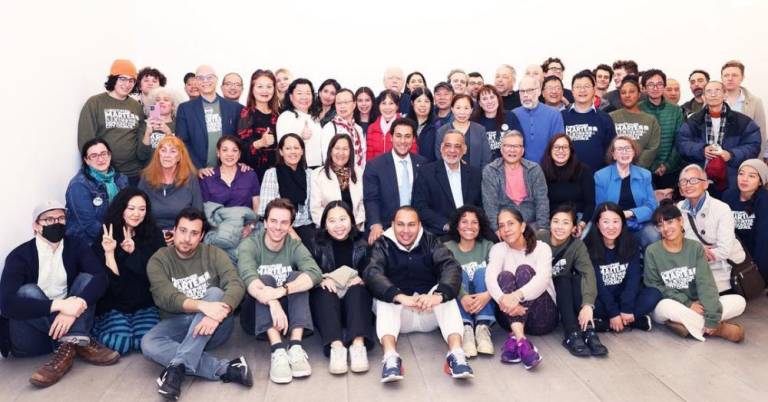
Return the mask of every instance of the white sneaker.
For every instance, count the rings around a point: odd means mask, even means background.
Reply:
[[[466,356],[469,357],[476,357],[478,352],[475,341],[475,337],[473,329],[470,325],[464,325],[464,333],[462,339],[462,347]]]
[[[347,349],[343,346],[339,347],[330,347],[330,355],[329,372],[332,374],[343,374],[347,373],[348,369],[347,360]]]
[[[486,325],[477,325],[475,329],[475,338],[477,346],[478,353],[490,355],[494,355],[494,349],[491,336],[489,327]]]
[[[308,357],[306,353],[303,348],[299,345],[293,345],[288,351],[288,358],[293,377],[295,378],[306,377],[311,375],[311,367],[308,361]]]
[[[367,354],[367,350],[365,345],[352,344],[349,349],[350,357],[350,368],[352,372],[359,373],[365,372],[369,370],[369,364]]]
[[[270,380],[276,383],[281,384],[290,383],[293,377],[290,366],[288,354],[287,354],[285,349],[281,348],[271,353]]]

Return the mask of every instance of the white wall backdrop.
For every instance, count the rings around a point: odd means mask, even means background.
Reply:
[[[0,260],[14,247],[31,236],[31,211],[34,204],[46,198],[64,198],[65,187],[79,165],[76,138],[78,113],[86,98],[100,91],[113,58],[130,58],[139,68],[150,64],[168,75],[169,86],[181,89],[183,74],[203,63],[211,64],[220,74],[235,70],[246,78],[254,69],[285,67],[316,82],[332,76],[351,89],[364,84],[380,90],[382,72],[387,65],[398,65],[406,71],[421,70],[432,87],[454,67],[480,71],[489,81],[499,63],[512,63],[519,71],[552,55],[564,59],[567,76],[581,69],[626,58],[636,59],[642,69],[658,67],[682,82],[684,101],[691,97],[685,81],[691,69],[702,68],[719,78],[719,68],[725,60],[736,58],[747,64],[745,85],[763,98],[768,98],[768,56],[766,51],[768,3],[757,0],[604,1],[503,1],[483,0],[438,2],[405,0],[375,1],[237,1],[221,0],[153,1],[73,0],[59,2],[31,0],[2,4],[3,22],[0,26],[0,89],[3,147],[6,161],[2,170]]]

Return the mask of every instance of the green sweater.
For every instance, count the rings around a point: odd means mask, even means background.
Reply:
[[[654,105],[648,100],[644,100],[639,103],[639,107],[642,111],[653,115],[657,120],[660,127],[660,143],[656,157],[650,169],[653,173],[662,163],[667,167],[666,174],[677,172],[680,168],[680,158],[676,148],[676,141],[677,133],[683,122],[682,108],[664,101],[658,106]]]
[[[581,239],[575,238],[559,260],[552,263],[552,274],[554,278],[569,272],[576,271],[581,277],[581,288],[582,304],[594,306],[597,294],[596,279],[595,272],[586,246]],[[552,246],[551,241],[551,232],[547,230],[537,232],[537,239],[547,244],[551,247],[553,258],[559,254],[567,243],[564,243],[559,246]]]
[[[485,239],[481,239],[470,252],[465,252],[461,251],[457,242],[451,240],[443,244],[453,253],[454,257],[461,266],[462,270],[466,273],[470,281],[474,280],[475,273],[479,270],[484,270],[487,266],[490,249],[495,244]],[[457,300],[468,294],[468,283],[462,283]]]
[[[614,122],[617,135],[625,135],[634,139],[642,150],[638,158],[637,164],[649,170],[655,159],[660,143],[661,130],[658,121],[654,116],[644,112],[634,113],[624,109],[620,109],[610,113],[610,116]]]
[[[313,284],[317,285],[322,279],[322,272],[310,253],[300,240],[295,240],[289,236],[286,237],[284,245],[279,252],[274,252],[268,249],[264,243],[265,229],[260,230],[243,240],[238,247],[238,269],[240,276],[247,287],[261,275],[270,275],[275,278],[278,286],[282,286],[286,280],[290,272],[297,270],[307,274],[312,280]]]
[[[646,286],[657,288],[665,297],[680,302],[689,308],[694,301],[700,301],[704,308],[705,327],[712,328],[717,326],[721,319],[722,313],[722,306],[719,300],[719,294],[703,248],[697,241],[685,239],[681,252],[671,253],[662,246],[662,241],[658,241],[647,247],[645,254],[644,282]]]
[[[245,293],[245,289],[228,255],[222,250],[214,246],[204,244],[200,244],[194,254],[189,259],[183,259],[179,257],[173,246],[166,247],[159,250],[152,256],[147,265],[147,273],[150,283],[150,290],[155,303],[161,311],[162,316],[184,313],[182,305],[186,299],[200,300],[204,297],[208,288],[217,287],[224,291],[224,296],[221,301],[229,305],[233,311],[240,303]]]
[[[142,139],[144,135],[145,127],[144,113],[140,104],[135,100],[129,97],[124,100],[115,99],[106,92],[90,97],[81,110],[78,126],[78,148],[82,147],[84,143],[93,138],[103,138],[109,145],[112,151],[112,160],[117,170],[122,174],[128,176],[135,176],[139,174],[145,163],[151,155],[152,147],[143,144]]]

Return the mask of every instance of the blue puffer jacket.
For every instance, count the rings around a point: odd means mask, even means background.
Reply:
[[[69,182],[66,192],[66,234],[80,239],[90,246],[95,238],[101,234],[103,220],[108,208],[109,201],[106,186],[95,181],[90,175],[86,175],[81,169]],[[118,173],[114,177],[119,191],[128,186],[128,178]]]
[[[249,222],[254,222],[258,220],[258,217],[252,209],[245,207],[225,207],[221,204],[213,202],[204,202],[204,211],[207,221],[212,227],[205,236],[204,243],[216,246],[227,252],[234,263],[236,263],[237,259],[236,251],[242,239],[242,231],[244,226]]]

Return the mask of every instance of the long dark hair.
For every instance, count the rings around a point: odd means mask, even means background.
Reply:
[[[303,78],[297,78],[289,84],[289,86],[286,90],[282,103],[283,107],[283,111],[292,111],[298,118],[298,114],[295,110],[295,105],[293,105],[290,99],[290,96],[295,90],[298,85],[308,85],[310,89],[312,100],[310,103],[309,114],[311,115],[313,110],[313,106],[315,103],[315,96],[314,89],[313,85],[309,79]]]
[[[326,158],[324,162],[323,167],[326,176],[330,181],[330,172],[332,169],[332,158],[331,154],[332,150],[338,141],[344,140],[348,141],[350,154],[345,167],[349,169],[350,173],[350,180],[354,183],[356,183],[356,179],[354,155],[354,146],[351,137],[345,134],[336,134],[331,139],[327,149]]]
[[[114,240],[119,244],[124,240],[123,229],[125,225],[123,214],[130,200],[137,196],[143,198],[146,204],[146,214],[143,221],[135,228],[135,236],[134,240],[136,243],[151,244],[153,239],[158,236],[162,239],[162,233],[155,222],[152,213],[150,200],[147,194],[143,191],[135,187],[126,187],[120,191],[110,203],[106,214],[103,223],[108,226],[112,225],[113,235]]]
[[[484,93],[490,93],[496,97],[498,104],[494,120],[496,123],[497,130],[501,130],[501,128],[506,122],[506,113],[503,108],[504,106],[502,97],[496,88],[491,85],[484,85],[478,90],[475,102],[476,102],[476,106],[470,118],[471,121],[478,122],[485,116],[485,112],[479,104],[481,95]]]
[[[529,224],[527,224],[522,215],[518,210],[510,208],[503,208],[498,212],[497,218],[503,213],[508,213],[512,215],[515,221],[521,224],[525,224],[525,228],[522,234],[525,240],[526,244],[526,249],[525,251],[526,255],[531,253],[535,250],[536,246],[537,239],[534,231]],[[500,240],[504,241],[503,239]]]
[[[363,86],[357,89],[354,94],[354,99],[356,103],[359,95],[364,93],[370,97],[371,101],[371,110],[369,114],[369,123],[372,123],[376,119],[378,115],[378,111],[376,109],[376,98],[372,90],[368,87]],[[356,123],[360,124],[360,112],[358,107],[356,107],[353,116]]]
[[[362,233],[357,229],[357,225],[351,206],[343,200],[334,200],[327,204],[321,216],[320,225],[316,238],[320,241],[331,241],[332,239],[326,228],[326,221],[329,211],[334,208],[339,207],[345,210],[350,219],[351,225],[351,229],[348,238],[356,241]]]
[[[432,92],[427,88],[416,88],[410,95],[410,99],[411,107],[406,117],[418,123],[418,119],[414,108],[414,104],[417,99],[422,96],[426,96],[430,100],[430,105],[428,117],[424,125],[427,126],[433,122],[434,116],[433,110],[434,106],[434,98]]]
[[[302,138],[298,134],[292,133],[288,133],[281,137],[279,141],[277,147],[278,151],[282,149],[285,143],[288,138],[292,138],[296,139],[299,143],[302,150],[302,156],[296,169],[307,169],[306,155],[306,151],[305,144]],[[278,152],[276,162],[277,165],[285,165],[285,162],[280,152]]]
[[[326,80],[322,82],[318,89],[317,95],[314,97],[314,101],[311,110],[311,116],[315,119],[319,119],[319,115],[322,111],[322,102],[320,98],[320,93],[325,87],[330,85],[334,87],[337,93],[341,88],[341,86],[336,79],[331,78]],[[335,112],[335,104],[332,104],[328,112],[329,113]]]
[[[278,97],[276,78],[274,74],[269,70],[258,69],[251,74],[249,89],[247,96],[247,102],[246,106],[249,108],[255,107],[256,103],[255,96],[252,94],[255,86],[255,81],[259,78],[266,77],[272,81],[273,87],[273,92],[272,97],[268,103],[271,113],[277,113],[279,109],[280,101]]]
[[[110,159],[109,170],[114,170],[114,164],[111,156],[112,152],[111,148],[108,143],[104,139],[100,137],[96,137],[89,140],[84,143],[80,150],[82,164],[80,169],[86,178],[93,180],[93,178],[89,172],[88,166],[86,162],[88,149],[96,145],[101,144],[105,146],[110,155]]]
[[[614,249],[618,256],[619,261],[626,262],[630,260],[635,254],[639,252],[639,248],[634,236],[629,231],[623,209],[615,203],[611,202],[605,202],[596,207],[592,222],[593,226],[586,240],[586,244],[588,248],[591,260],[597,264],[605,263],[606,246],[603,241],[603,236],[598,227],[598,223],[602,214],[608,212],[612,212],[616,214],[620,217],[622,224],[621,232],[616,240]]]
[[[479,226],[478,240],[485,239],[495,243],[498,239],[491,228],[488,218],[483,209],[480,208],[473,205],[464,205],[458,209],[452,214],[447,235],[450,239],[458,243],[460,240],[460,236],[458,230],[458,226],[460,221],[467,213],[474,213],[478,220]]]
[[[567,182],[574,181],[581,176],[585,168],[576,155],[573,143],[570,137],[563,133],[556,133],[549,141],[547,145],[542,159],[541,166],[548,183],[555,182]],[[570,150],[570,155],[568,160],[562,168],[558,168],[551,155],[555,142],[562,138],[566,139]]]
[[[408,88],[408,83],[413,76],[415,75],[419,75],[422,79],[425,88],[426,87],[428,86],[426,80],[424,76],[421,72],[417,71],[414,71],[407,75],[406,79],[405,80],[404,89],[403,93],[411,95],[411,91]]]

